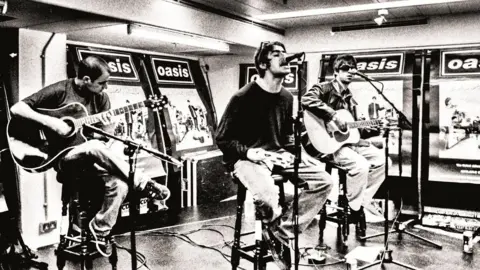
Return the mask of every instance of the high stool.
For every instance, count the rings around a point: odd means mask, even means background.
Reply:
[[[332,205],[332,201],[328,200],[321,211],[320,215],[319,226],[319,245],[322,245],[324,240],[324,230],[326,226],[326,220],[333,222],[337,224],[337,236],[341,243],[345,246],[348,239],[349,232],[349,224],[354,222],[349,219],[349,208],[347,196],[347,186],[346,182],[347,176],[347,172],[341,168],[329,162],[326,163],[325,171],[330,174],[332,173],[332,169],[337,169],[339,178],[339,188],[337,206]],[[334,210],[331,214],[326,212],[327,206],[333,208]]]
[[[266,263],[273,261],[271,254],[268,254],[266,243],[263,238],[262,232],[265,226],[260,217],[258,217],[256,213],[255,226],[255,231],[243,233],[241,231],[243,209],[247,191],[244,185],[235,177],[233,177],[238,187],[237,198],[237,206],[235,227],[231,258],[232,270],[236,270],[242,257],[254,264],[254,270],[262,270],[266,269]],[[281,206],[284,208],[285,204],[284,183],[288,180],[280,175],[272,175],[276,185],[279,187],[279,201]],[[249,245],[241,246],[241,237],[255,233],[255,244]],[[290,252],[290,248],[286,248],[283,252],[283,256],[287,261],[291,261]],[[250,251],[254,251],[253,256]]]
[[[63,269],[67,259],[76,260],[80,260],[82,270],[93,269],[93,259],[100,256],[96,248],[95,240],[89,230],[88,224],[100,207],[103,199],[102,181],[98,178],[92,179],[92,176],[85,175],[79,176],[67,175],[66,177],[65,173],[58,173],[57,179],[62,185],[62,219],[60,225],[60,242],[55,252],[57,259],[57,266],[59,270]],[[112,253],[108,258],[113,270],[117,269],[116,265],[118,260],[116,245],[113,237],[111,242],[112,248]],[[69,212],[69,217],[67,217],[67,209]],[[92,193],[92,190],[100,191]]]

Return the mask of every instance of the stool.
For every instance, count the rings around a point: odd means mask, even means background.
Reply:
[[[237,198],[236,218],[234,235],[234,239],[232,247],[232,253],[231,258],[232,270],[236,270],[239,264],[241,258],[243,258],[253,263],[254,263],[254,270],[262,270],[266,269],[266,263],[273,261],[272,255],[266,252],[266,242],[264,241],[262,232],[265,226],[260,217],[256,215],[255,226],[255,231],[251,232],[242,233],[241,230],[243,209],[247,191],[244,185],[235,176],[234,179],[238,187]],[[284,207],[285,203],[284,184],[287,180],[281,175],[272,175],[276,185],[279,187],[279,201],[281,206]],[[251,245],[241,246],[240,244],[242,236],[249,235],[255,233],[255,244]],[[285,248],[283,256],[289,261],[291,261],[290,254],[290,248]],[[251,255],[250,251],[254,251],[254,256]]]
[[[349,231],[349,224],[354,222],[350,222],[349,218],[349,208],[347,196],[347,183],[346,185],[347,174],[345,170],[329,162],[326,163],[325,171],[330,174],[331,174],[333,168],[337,169],[339,177],[339,192],[338,197],[337,206],[333,206],[330,200],[328,200],[321,211],[320,215],[319,226],[319,244],[322,245],[324,240],[324,230],[326,226],[326,220],[333,222],[337,224],[337,236],[341,243],[345,246],[348,239]],[[335,209],[335,211],[327,214],[326,208],[328,206]]]
[[[93,259],[100,256],[99,252],[97,251],[94,239],[89,230],[88,225],[90,221],[98,210],[103,200],[103,196],[94,196],[97,195],[103,195],[102,182],[97,178],[92,181],[85,179],[92,179],[82,177],[82,180],[76,179],[78,175],[68,179],[59,173],[56,179],[62,184],[62,219],[60,223],[60,242],[55,252],[57,259],[57,266],[59,270],[63,269],[67,259],[80,260],[82,270],[93,269]],[[116,245],[112,237],[112,254],[108,257],[113,270],[117,269],[116,265],[118,260]],[[99,189],[102,193],[92,195],[93,185]],[[67,218],[67,209],[71,215]]]

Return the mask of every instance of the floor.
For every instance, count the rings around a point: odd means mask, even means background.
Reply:
[[[230,252],[228,245],[233,240],[233,231],[235,207],[235,201],[208,205],[183,210],[179,217],[180,222],[176,225],[154,230],[140,232],[136,233],[137,250],[145,256],[147,265],[149,269],[173,269],[177,270],[188,269],[232,269],[228,261]],[[464,255],[462,240],[416,228],[409,228],[409,231],[443,244],[443,249],[437,249],[422,241],[405,234],[402,240],[397,240],[397,234],[390,234],[389,246],[393,251],[393,259],[423,269],[431,270],[480,269],[480,258],[476,258],[480,251],[477,244],[472,255]],[[382,249],[384,240],[383,236],[371,238],[366,243],[361,243],[355,240],[353,224],[348,242],[348,249],[344,251],[337,248],[336,225],[328,222],[325,234],[325,243],[331,247],[327,252],[327,258],[326,265],[312,266],[304,265],[308,262],[301,259],[299,269],[347,269],[346,263],[337,263],[344,255],[360,246]],[[317,243],[318,232],[317,221],[314,221],[306,232],[301,234],[299,244],[301,251],[309,247],[314,247]],[[36,251],[39,260],[49,264],[49,269],[56,269],[56,259],[53,246]],[[131,256],[124,250],[119,250],[119,256],[118,269],[131,269]],[[101,257],[94,260],[94,269],[111,269],[107,259]],[[367,235],[384,231],[383,223],[369,223]],[[128,234],[116,236],[116,240],[121,246],[130,247],[130,239]],[[253,229],[252,218],[246,218],[244,222],[244,229],[249,230]],[[253,269],[252,264],[242,259],[239,269]],[[67,262],[65,269],[80,269],[79,263]],[[391,263],[385,263],[385,269],[406,269]],[[269,263],[266,269],[271,270],[277,269],[273,263]],[[248,242],[254,238],[249,236],[241,241]],[[358,261],[359,267],[367,263]],[[368,269],[381,269],[378,265]],[[192,240],[196,245],[186,242]],[[207,247],[203,249],[200,245]]]

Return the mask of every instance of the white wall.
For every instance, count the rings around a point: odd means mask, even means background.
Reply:
[[[425,47],[434,47],[452,45],[480,44],[480,31],[478,27],[480,23],[480,15],[470,14],[464,14],[457,16],[432,17],[427,25],[388,28],[342,32],[330,35],[331,26],[320,26],[300,27],[296,29],[287,29],[284,41],[288,52],[306,52],[306,59],[308,63],[307,76],[307,88],[318,81],[319,62],[323,53],[368,50],[377,50]],[[219,120],[231,94],[238,89],[239,63],[253,63],[253,55],[242,57],[222,56],[205,58],[206,62],[210,64],[216,70],[210,74],[212,93]]]
[[[24,240],[29,247],[34,249],[39,247],[57,243],[59,239],[59,233],[58,228],[50,233],[39,235],[39,224],[42,222],[55,220],[59,223],[61,215],[61,186],[56,180],[56,175],[53,170],[43,173],[31,174],[20,169],[20,183],[19,183],[21,206],[21,229]],[[26,29],[19,29],[19,96],[20,100],[37,91],[42,88],[42,61],[41,56],[43,48],[46,44],[52,33],[35,31]],[[62,34],[56,34],[45,53],[46,65],[46,85],[53,83],[66,78],[66,35]],[[47,190],[46,213],[44,206],[44,178],[47,182]]]
[[[239,66],[240,63],[253,63],[253,55],[251,56],[220,56],[208,57],[204,59],[204,62],[210,66],[209,77],[214,105],[217,113],[218,120],[219,122],[232,94],[239,89],[239,75],[240,77]]]

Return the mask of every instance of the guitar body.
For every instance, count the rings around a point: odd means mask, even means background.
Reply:
[[[332,133],[328,131],[324,122],[324,121],[307,110],[304,110],[304,122],[307,132],[309,139],[316,150],[324,154],[329,154],[333,153],[339,149],[346,144],[354,144],[360,141],[360,135],[358,129],[348,129],[344,132],[340,131],[336,131]],[[339,117],[347,122],[355,122],[353,117],[348,110],[341,109],[336,112]]]
[[[13,158],[18,165],[29,172],[42,172],[48,170],[54,165],[57,158],[70,149],[86,141],[86,139],[81,130],[75,130],[73,134],[68,137],[64,137],[60,136],[55,132],[33,121],[17,117],[10,120],[7,127],[7,138]],[[58,109],[36,109],[39,113],[61,119],[65,121],[74,128],[73,120],[89,116],[86,109],[82,104],[74,102]]]

